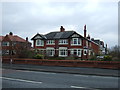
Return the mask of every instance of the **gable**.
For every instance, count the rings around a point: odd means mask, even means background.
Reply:
[[[43,38],[39,35],[38,35],[33,38],[35,39],[39,39]]]
[[[70,37],[81,37],[77,34],[74,34]]]

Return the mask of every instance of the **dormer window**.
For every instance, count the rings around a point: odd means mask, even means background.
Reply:
[[[37,40],[36,41],[36,46],[44,46],[44,41],[39,39]]]

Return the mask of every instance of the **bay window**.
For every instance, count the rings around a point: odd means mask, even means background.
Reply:
[[[44,41],[39,39],[37,40],[36,41],[36,46],[44,46]]]
[[[54,56],[55,52],[54,48],[47,48],[46,54],[48,55],[46,56]]]
[[[68,52],[67,48],[59,48],[59,56],[64,57],[66,57],[68,53]]]
[[[71,55],[72,55],[76,56],[81,57],[81,51],[83,50],[79,49],[72,49],[71,51]]]
[[[71,43],[71,45],[81,45],[81,39],[79,38],[72,38]]]

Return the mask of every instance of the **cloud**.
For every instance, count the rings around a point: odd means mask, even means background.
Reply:
[[[113,37],[117,35],[118,26],[117,21],[118,23],[118,18],[117,3],[115,2],[101,2],[98,0],[92,0],[92,2],[42,2],[38,3],[34,2],[6,2],[2,3],[2,14],[3,18],[2,20],[2,24],[3,36],[11,31],[16,34],[21,36],[25,38],[27,36],[30,38],[38,32],[43,34],[47,33],[51,31],[58,31],[61,25],[63,25],[64,26],[66,30],[74,30],[83,35],[83,28],[84,24],[87,24],[87,33],[89,33],[91,37],[103,39],[102,40],[110,46],[117,44],[117,38],[115,38]],[[110,42],[115,42],[113,43]],[[110,37],[110,41],[109,39]]]

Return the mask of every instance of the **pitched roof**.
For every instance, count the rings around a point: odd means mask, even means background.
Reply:
[[[77,32],[73,31],[65,31],[63,32],[51,32],[45,35],[47,39],[66,39],[68,38],[73,34]]]
[[[7,35],[5,36],[4,37],[4,38],[7,37],[12,41],[21,42],[26,42],[26,40],[16,35]]]
[[[4,36],[0,36],[0,43],[4,38]]]
[[[46,36],[45,36],[41,34],[37,33],[31,40],[37,39],[36,38],[38,35],[39,37],[39,38],[43,39],[47,39]]]

